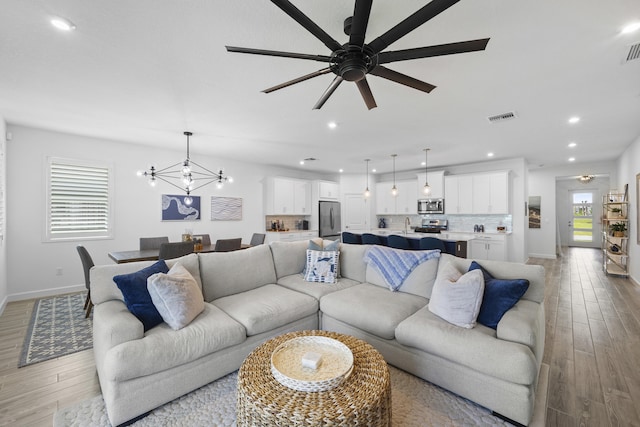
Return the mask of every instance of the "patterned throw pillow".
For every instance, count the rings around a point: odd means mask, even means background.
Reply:
[[[339,251],[341,242],[338,240],[334,241],[325,244],[325,241],[323,241],[319,244],[312,240],[309,240],[308,247],[309,250],[318,251]],[[340,267],[338,262],[336,273],[336,277],[340,279]],[[302,272],[302,276],[306,276],[307,270],[306,264]]]
[[[339,251],[316,251],[307,249],[307,253],[306,272],[304,277],[305,281],[311,282],[330,283],[335,283],[337,280],[337,268],[339,261]]]

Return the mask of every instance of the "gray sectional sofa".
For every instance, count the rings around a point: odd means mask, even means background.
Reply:
[[[149,262],[95,266],[91,271],[91,294],[94,305],[94,352],[99,379],[109,418],[113,425],[121,424],[238,369],[247,355],[259,344],[272,337],[294,330],[323,329],[349,334],[365,340],[377,348],[389,363],[469,399],[521,424],[528,424],[532,416],[536,389],[544,345],[544,271],[542,267],[511,263],[482,261],[482,265],[496,277],[529,279],[530,286],[521,300],[505,314],[495,330],[479,324],[471,330],[457,327],[432,314],[427,307],[439,267],[449,261],[465,272],[471,261],[444,254],[438,259],[425,262],[415,269],[396,292],[390,291],[379,273],[364,261],[366,245],[342,244],[340,248],[340,279],[334,284],[306,282],[300,273],[305,266],[308,241],[296,242],[276,242],[240,251],[221,253],[193,254],[167,262],[169,268],[178,261],[191,273],[201,287],[205,303],[205,310],[185,327],[176,331],[164,323],[145,332],[141,322],[129,312],[113,279],[115,275],[131,273],[153,264]]]

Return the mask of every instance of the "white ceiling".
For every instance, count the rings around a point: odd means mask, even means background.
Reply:
[[[183,130],[192,130],[191,152],[296,168],[300,159],[310,157],[319,159],[303,167],[324,172],[363,172],[365,157],[382,173],[391,170],[391,154],[397,154],[397,170],[419,169],[424,147],[430,147],[429,168],[487,160],[487,151],[495,152],[495,159],[524,157],[532,167],[562,166],[572,155],[578,163],[616,159],[640,134],[640,59],[624,63],[631,44],[640,42],[640,33],[619,35],[625,24],[640,20],[639,0],[583,1],[463,0],[386,49],[395,50],[490,37],[486,51],[394,63],[387,67],[438,86],[430,95],[374,76],[367,77],[379,108],[368,111],[354,83],[344,82],[319,112],[311,109],[333,78],[332,73],[265,95],[261,90],[326,67],[320,62],[225,52],[225,45],[328,55],[328,48],[268,0],[121,0],[99,1],[73,0],[3,0],[0,16],[0,113],[9,123],[184,150]],[[294,4],[339,42],[347,42],[342,21],[353,13],[354,1],[293,0]],[[376,0],[373,5],[366,41],[371,41],[428,2],[412,0]],[[52,16],[66,17],[76,24],[77,30],[63,34],[48,23]],[[486,117],[514,110],[519,118],[491,124]],[[578,114],[582,122],[569,126],[567,119]],[[326,127],[329,120],[339,123],[334,131]],[[573,150],[566,147],[571,140],[579,144]]]

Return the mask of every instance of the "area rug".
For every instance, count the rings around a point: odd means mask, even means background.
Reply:
[[[510,426],[505,421],[491,415],[490,411],[430,383],[390,366],[392,386],[392,426],[397,427],[418,427],[499,426]],[[130,425],[137,427],[176,426],[202,427],[207,426],[235,426],[235,412],[237,371],[154,410],[146,417]],[[100,427],[110,427],[101,395],[59,410],[54,417],[53,427],[91,426]]]
[[[40,299],[35,302],[31,320],[28,328],[18,366],[21,367],[92,348],[92,321],[91,316],[86,320],[83,308],[86,296],[85,292]]]

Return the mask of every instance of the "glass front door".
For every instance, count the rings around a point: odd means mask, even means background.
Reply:
[[[584,246],[591,247],[596,246],[600,243],[595,241],[594,234],[593,211],[593,201],[594,193],[589,191],[571,191],[571,207],[570,234],[569,246]]]

